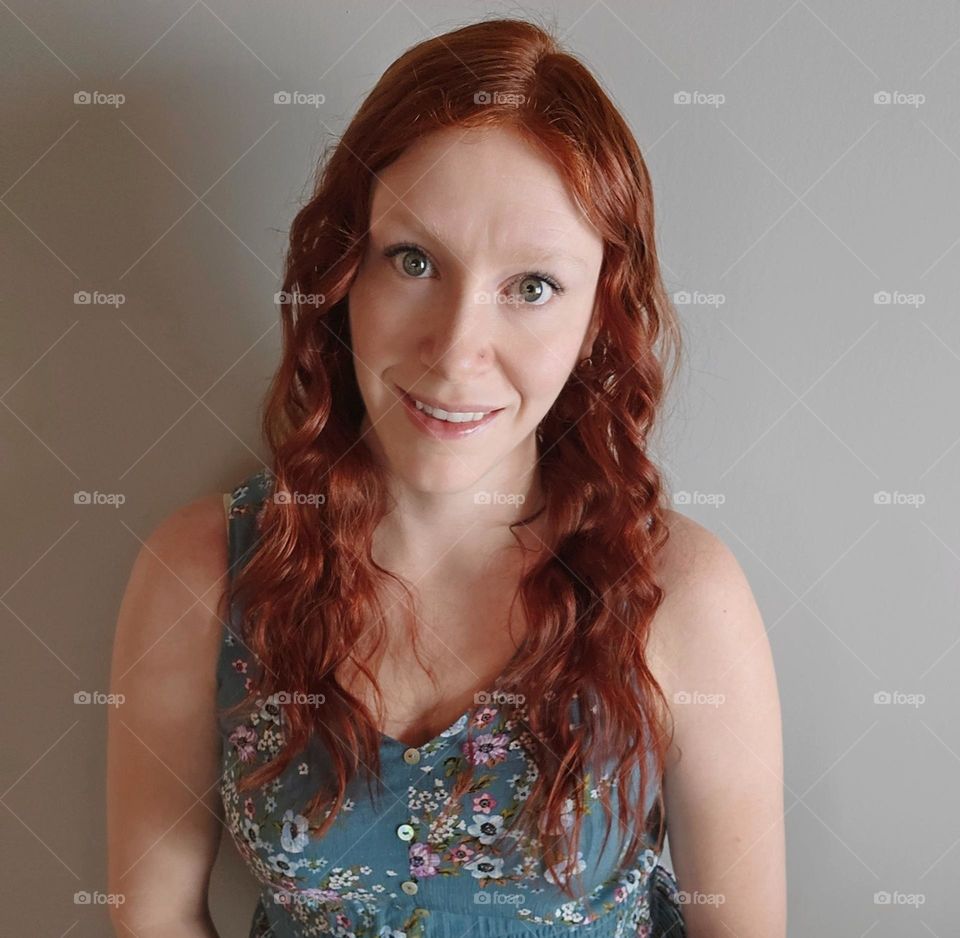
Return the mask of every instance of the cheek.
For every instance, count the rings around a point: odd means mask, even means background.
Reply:
[[[512,377],[512,383],[527,406],[538,410],[538,419],[548,410],[563,388],[576,362],[579,345],[578,338],[553,335],[532,335],[528,333],[525,337],[516,336],[509,346],[509,373]]]
[[[354,355],[365,362],[372,362],[380,359],[384,353],[396,352],[398,343],[404,334],[401,325],[403,318],[401,312],[373,278],[358,278],[350,290],[349,299],[349,318],[351,339]]]

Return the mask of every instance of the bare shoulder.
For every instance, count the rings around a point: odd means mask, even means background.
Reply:
[[[221,604],[227,580],[227,530],[223,494],[201,496],[166,515],[142,542],[131,570],[119,614],[115,643],[115,655],[133,669],[128,676],[162,667],[188,670],[194,665],[201,673],[211,672],[210,661],[216,653],[221,633]],[[143,656],[149,652],[149,666]]]
[[[201,497],[171,512],[140,542],[119,611],[113,648],[110,688],[123,705],[108,708],[107,804],[108,808],[108,878],[111,892],[122,892],[128,899],[110,911],[118,935],[149,932],[180,933],[204,906],[209,875],[216,856],[222,826],[219,790],[221,740],[214,715],[217,702],[217,665],[222,633],[221,606],[227,565],[225,505],[221,494]]]
[[[205,595],[223,581],[227,560],[227,531],[226,512],[223,493],[202,496],[177,508],[161,520],[143,543],[138,561],[167,572],[181,581],[184,587]]]
[[[723,895],[722,922],[713,903],[686,905],[684,915],[690,934],[785,935],[786,910],[782,721],[774,662],[767,633],[746,576],[729,546],[705,527],[672,510],[665,518],[671,533],[659,556],[659,582],[665,595],[651,626],[648,662],[666,698],[673,730],[666,760],[664,790],[670,853],[678,880],[685,892]]]
[[[721,538],[699,523],[675,511],[666,511],[669,537],[658,558],[657,579],[665,595],[652,624],[648,649],[655,674],[670,701],[675,694],[718,692],[734,675],[740,680],[750,678],[768,685],[772,669],[771,652],[762,618],[746,575],[732,550]],[[771,687],[755,689],[769,695]]]

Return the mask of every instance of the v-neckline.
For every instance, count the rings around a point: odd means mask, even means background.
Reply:
[[[421,752],[448,737],[452,737],[463,732],[476,705],[476,695],[482,693],[492,696],[498,692],[503,679],[519,657],[521,646],[518,646],[504,668],[494,680],[489,688],[474,692],[474,702],[447,727],[434,737],[420,745],[411,745],[379,730],[382,748],[387,745],[399,746],[405,749],[414,749]],[[453,731],[462,721],[466,721],[459,730]]]
[[[380,731],[381,747],[392,745],[405,749],[413,749],[422,751],[444,739],[462,733],[473,710],[472,705],[446,728],[434,737],[420,745],[412,745]],[[455,730],[461,722],[465,725]]]

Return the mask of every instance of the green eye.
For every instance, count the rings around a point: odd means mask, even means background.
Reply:
[[[420,249],[411,245],[398,245],[386,251],[384,256],[391,258],[402,254],[401,261],[403,272],[415,279],[423,279],[423,274],[429,269],[430,261]]]
[[[519,283],[519,292],[523,302],[528,305],[543,305],[554,295],[554,287],[546,280],[538,276],[526,275]]]

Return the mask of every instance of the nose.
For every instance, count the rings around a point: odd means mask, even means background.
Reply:
[[[453,384],[463,384],[488,370],[493,359],[495,313],[490,304],[484,301],[484,294],[473,290],[460,293],[454,302],[442,304],[432,317],[428,331],[420,343],[421,364]]]

